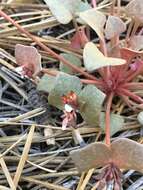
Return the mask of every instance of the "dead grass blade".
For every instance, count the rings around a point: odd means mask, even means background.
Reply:
[[[1,158],[0,161],[1,166],[5,176],[6,176],[6,178],[11,189],[12,190],[16,190],[16,188],[10,174],[5,162],[3,158]]]
[[[17,188],[17,186],[21,176],[21,174],[23,170],[25,163],[27,159],[29,150],[32,142],[35,128],[35,125],[32,125],[30,129],[30,131],[28,135],[27,140],[24,147],[22,155],[17,168],[14,178],[14,183]]]

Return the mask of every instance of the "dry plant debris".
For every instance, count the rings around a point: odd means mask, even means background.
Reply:
[[[129,190],[143,190],[143,185],[143,116],[142,112],[143,106],[143,28],[143,4],[141,0],[32,0],[0,0],[0,146],[0,189],[20,189],[43,190],[47,189],[62,190]]]

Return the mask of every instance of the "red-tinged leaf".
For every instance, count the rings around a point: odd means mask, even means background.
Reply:
[[[72,48],[79,49],[81,48],[81,43],[80,38],[78,30],[74,35],[71,40],[71,44],[70,45]]]
[[[111,163],[115,164],[118,168],[123,169],[132,169],[140,172],[143,173],[143,145],[131,140],[124,138],[120,138],[113,142],[110,147],[103,143],[98,142],[90,144],[83,148],[76,150],[72,151],[70,154],[75,164],[80,172],[90,170],[88,169],[102,167],[106,165]]]
[[[120,50],[121,56],[122,58],[128,61],[133,59],[134,57],[140,55],[138,56],[142,56],[143,55],[143,51],[137,51],[127,48],[121,48]]]
[[[40,55],[35,47],[22,45],[21,44],[17,44],[15,48],[15,55],[16,61],[19,66],[23,66],[23,70],[25,71],[25,74],[30,73],[31,73],[32,76],[36,76],[41,70],[41,55]]]
[[[111,147],[112,151],[112,155],[113,161],[119,168],[130,169],[143,173],[143,145],[136,142],[132,140],[124,138],[120,138],[112,143]]]
[[[143,1],[141,0],[132,0],[129,4],[128,2],[128,6],[127,4],[125,11],[126,9],[126,14],[128,15],[137,21],[141,22],[142,24],[143,20]]]
[[[106,24],[105,31],[105,35],[107,39],[110,39],[118,35],[119,35],[126,30],[126,26],[125,24],[119,17],[115,16],[109,16]]]
[[[90,170],[88,169],[104,166],[110,162],[111,154],[110,150],[109,149],[105,144],[100,142],[96,142],[86,146],[86,147],[76,150],[72,151],[70,154],[70,155],[74,162],[76,166],[80,172]]]
[[[84,28],[82,28],[78,30],[74,35],[71,40],[71,47],[74,48],[78,49],[83,48],[88,41],[89,41],[85,33],[85,32]]]

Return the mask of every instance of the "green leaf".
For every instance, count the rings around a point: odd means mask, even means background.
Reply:
[[[110,39],[118,35],[119,35],[126,30],[126,25],[119,17],[115,16],[109,16],[107,21],[106,24],[105,31],[105,35],[107,39]]]
[[[92,8],[93,7],[89,6],[91,5],[86,2],[84,2],[80,1],[78,8],[76,11],[78,12],[82,12]]]
[[[78,12],[80,12],[86,10],[90,8],[90,5],[87,3],[85,3],[80,0],[44,0],[45,2],[49,7],[51,11],[58,21],[63,24],[67,24],[72,20],[73,16],[74,15]]]
[[[37,90],[47,92],[49,93],[54,87],[55,83],[55,79],[56,81],[55,77],[45,74],[40,80],[40,81],[37,86]]]
[[[48,98],[49,102],[49,104],[50,104],[60,109],[64,108],[63,107],[62,100],[61,102],[61,97],[71,91],[75,92],[78,95],[81,90],[82,86],[82,84],[79,78],[78,77],[63,73],[60,73],[56,78],[55,84],[53,89],[51,91]]]
[[[85,46],[83,54],[84,64],[87,70],[89,71],[93,71],[100,68],[107,66],[115,66],[124,64],[127,62],[123,59],[109,57],[105,57],[99,50],[94,43],[90,42],[88,42]]]
[[[84,23],[86,23],[96,32],[100,39],[104,39],[103,31],[103,27],[104,27],[106,21],[106,17],[103,13],[98,11],[95,9],[91,9],[87,10],[83,12],[82,11],[79,15],[82,20],[86,22]]]
[[[81,67],[81,63],[82,64],[80,59],[76,56],[72,54],[66,53],[61,53],[61,54],[65,59],[69,61],[75,65],[79,67]],[[60,65],[60,70],[64,72],[69,74],[73,74],[74,73],[73,70],[61,62]]]
[[[79,106],[80,112],[83,118],[86,122],[92,126],[97,126],[99,123],[99,117],[101,110],[102,104],[105,98],[105,94],[94,86],[95,85],[87,85],[81,92],[79,95]]]
[[[57,0],[44,0],[47,5],[48,5],[50,10],[51,10],[52,13],[60,23],[64,24],[68,24],[72,19],[72,12],[71,14],[70,10],[67,9],[61,1]]]
[[[110,117],[110,135],[112,136],[123,128],[124,120],[122,116],[115,114],[111,114]],[[105,114],[106,113],[102,112],[100,114],[100,127],[101,127],[104,132],[105,130]]]

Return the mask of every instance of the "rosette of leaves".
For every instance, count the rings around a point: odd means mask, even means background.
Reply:
[[[61,97],[71,91],[72,91],[77,94],[78,98],[78,109],[80,113],[83,118],[89,125],[94,126],[99,126],[99,124],[104,131],[105,125],[104,127],[105,115],[102,111],[102,108],[104,100],[106,96],[103,92],[93,85],[88,85],[84,86],[79,78],[75,76],[67,74],[68,73],[59,72],[61,73],[57,75],[57,77],[50,76],[45,74],[41,79],[38,85],[38,90],[43,91],[45,91],[49,93],[48,100],[49,104],[50,104],[60,109],[63,109],[63,105],[64,106],[62,102]],[[115,134],[116,132],[122,128],[124,121],[122,117],[116,114],[111,114],[111,123],[110,121],[111,127],[111,135]],[[113,124],[118,123],[117,127],[113,127],[116,126]]]

